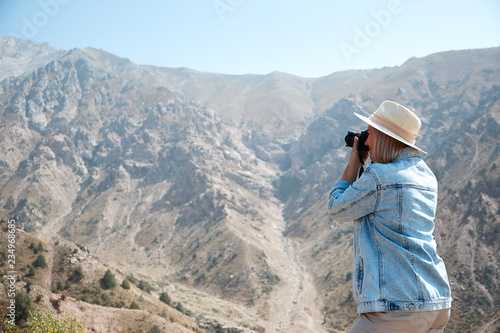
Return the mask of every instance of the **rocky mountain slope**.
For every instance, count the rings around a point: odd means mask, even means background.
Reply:
[[[140,289],[141,284],[137,281],[129,283],[129,289],[123,288],[123,282],[128,278],[118,271],[113,271],[117,286],[109,289],[102,288],[100,282],[109,266],[101,262],[82,245],[78,246],[66,241],[43,241],[19,228],[16,232],[16,267],[19,276],[24,277],[16,283],[16,295],[27,291],[32,299],[33,308],[49,313],[73,315],[82,323],[86,332],[125,332],[137,330],[148,331],[155,325],[165,332],[202,332],[201,328],[190,317],[173,308],[179,304],[171,299],[170,306],[152,295],[144,288]],[[7,224],[3,219],[0,223],[0,244],[2,251],[0,258],[0,269],[10,271],[8,263],[3,257],[3,252],[7,247]],[[0,301],[2,305],[9,301],[7,284],[1,284],[0,289]],[[46,266],[37,266],[33,263],[41,256],[45,259]],[[76,278],[74,273],[78,268],[82,273]],[[22,311],[20,304],[16,304],[16,311]],[[23,328],[23,323],[17,322],[18,326]],[[129,307],[133,302],[136,307]]]
[[[278,72],[267,75],[226,75],[137,65],[104,51],[90,48],[64,51],[10,37],[0,37],[0,133],[2,217],[16,219],[21,228],[48,241],[63,240],[85,245],[101,261],[122,272],[148,281],[154,291],[166,290],[190,309],[198,323],[217,322],[236,331],[343,332],[355,319],[351,290],[352,226],[331,220],[326,212],[327,192],[343,171],[349,151],[342,146],[346,129],[362,129],[352,112],[370,114],[383,99],[394,99],[414,109],[424,122],[419,143],[428,153],[424,158],[439,178],[440,198],[435,235],[450,272],[455,301],[450,331],[493,331],[500,325],[499,260],[498,250],[500,245],[498,144],[500,115],[500,48],[449,52],[411,60],[399,67],[337,73],[317,79],[306,79]]]

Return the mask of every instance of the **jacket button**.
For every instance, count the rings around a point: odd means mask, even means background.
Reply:
[[[424,309],[424,304],[421,304],[419,307],[421,310]]]
[[[408,306],[408,309],[413,310],[415,307],[416,306],[412,303],[411,302]]]

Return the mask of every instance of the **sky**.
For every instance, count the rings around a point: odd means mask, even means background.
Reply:
[[[94,47],[131,60],[135,63],[165,67],[185,67],[200,71],[228,74],[265,74],[278,71],[305,77],[319,77],[350,69],[370,69],[401,65],[409,59],[444,51],[496,47],[500,46],[500,0],[439,0],[341,0],[145,0],[141,1],[119,0],[0,0],[0,35],[13,35],[37,42],[46,42],[56,49],[69,50],[75,48]]]

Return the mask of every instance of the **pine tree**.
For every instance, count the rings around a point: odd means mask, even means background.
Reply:
[[[34,277],[36,273],[36,269],[32,266],[30,266],[29,272],[27,276],[28,277]]]
[[[103,278],[100,281],[101,287],[104,289],[114,289],[116,286],[116,281],[115,277],[108,268]]]
[[[37,259],[33,262],[33,266],[36,268],[43,268],[47,267],[47,264],[45,259],[43,255],[39,254],[41,255],[38,255]]]

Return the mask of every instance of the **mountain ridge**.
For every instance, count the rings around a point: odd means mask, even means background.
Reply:
[[[435,234],[450,272],[457,308],[452,314],[450,329],[477,329],[496,320],[500,295],[495,290],[500,275],[497,236],[499,194],[494,185],[499,183],[498,155],[500,76],[500,48],[447,52],[423,58],[412,58],[401,66],[371,70],[338,72],[315,80],[282,73],[237,76],[139,65],[106,52],[92,48],[47,52],[53,60],[44,57],[20,74],[19,70],[37,50],[37,43],[16,44],[2,36],[0,49],[22,47],[26,58],[0,62],[0,71],[12,74],[0,81],[2,176],[1,180],[2,216],[15,217],[29,231],[47,239],[64,239],[87,246],[90,251],[114,268],[149,281],[155,290],[166,288],[204,320],[217,320],[241,331],[285,329],[289,332],[343,332],[356,319],[350,288],[352,226],[332,221],[326,211],[326,194],[342,172],[349,150],[342,145],[346,129],[362,129],[352,113],[370,114],[383,99],[394,99],[412,108],[423,121],[419,144],[428,154],[423,157],[439,177],[440,195]],[[483,306],[480,315],[466,304]],[[481,193],[469,201],[465,198],[473,193]],[[480,295],[477,300],[470,301],[474,291]]]

